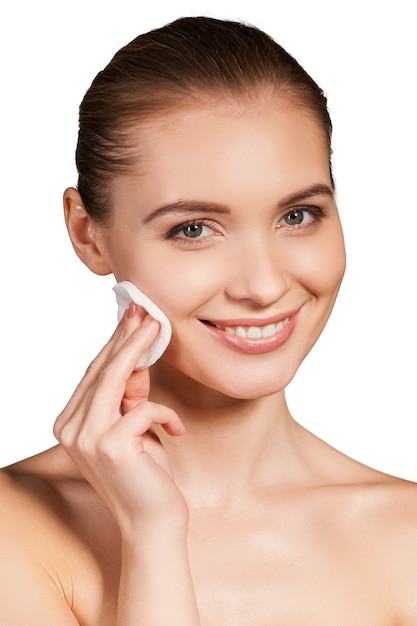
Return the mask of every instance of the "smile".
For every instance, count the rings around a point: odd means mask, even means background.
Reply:
[[[224,343],[242,352],[250,354],[257,354],[270,352],[278,348],[285,343],[292,333],[294,329],[299,310],[276,321],[271,319],[254,323],[259,320],[246,320],[211,321],[203,319],[200,320],[208,330]]]
[[[276,333],[282,330],[289,322],[289,316],[283,320],[276,323],[270,323],[264,326],[249,326],[223,327],[216,324],[214,326],[220,330],[222,330],[227,333],[243,338],[256,339],[260,339],[273,336]]]

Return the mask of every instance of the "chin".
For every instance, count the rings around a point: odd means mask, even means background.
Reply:
[[[225,384],[221,384],[222,389],[219,389],[223,394],[235,399],[246,400],[255,400],[270,396],[282,392],[291,381],[293,377],[280,380],[277,376],[275,379],[267,383],[265,380],[259,381],[254,380],[248,381],[241,380],[237,383]]]
[[[211,351],[207,349],[199,351],[184,348],[181,344],[171,343],[161,359],[153,366],[155,377],[166,390],[179,398],[187,396],[203,404],[206,399],[210,404],[209,396],[213,394],[240,400],[252,400],[264,398],[282,392],[293,379],[300,365],[310,350],[314,342],[297,341],[295,346],[293,342],[288,342],[279,349],[261,354],[245,354],[230,349]]]
[[[230,398],[242,400],[254,400],[270,396],[282,392],[291,381],[295,374],[297,368],[286,367],[284,372],[280,371],[278,367],[256,367],[253,363],[251,367],[240,368],[236,370],[228,370],[222,373],[221,368],[210,376],[192,376],[195,382],[203,385],[206,389],[210,389]]]

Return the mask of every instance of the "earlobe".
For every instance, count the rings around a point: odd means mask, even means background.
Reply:
[[[82,199],[78,191],[74,188],[68,188],[64,193],[63,201],[66,226],[73,246],[76,253],[81,260],[90,270],[99,275],[106,275],[112,272],[110,264],[107,257],[105,244],[102,238],[99,237],[100,230],[85,210]]]

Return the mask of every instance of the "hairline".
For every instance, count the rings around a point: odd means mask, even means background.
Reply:
[[[128,155],[129,164],[124,165],[118,173],[112,172],[107,174],[108,188],[108,202],[109,210],[104,219],[94,220],[103,227],[111,227],[113,217],[115,213],[115,204],[113,194],[113,181],[118,177],[133,175],[138,175],[141,157],[146,152],[140,150],[142,132],[152,131],[152,124],[159,124],[164,116],[168,117],[187,109],[193,110],[224,111],[227,115],[236,116],[245,115],[249,108],[261,107],[267,102],[272,102],[275,97],[279,106],[288,110],[293,109],[303,112],[311,118],[315,119],[325,141],[329,154],[329,166],[331,171],[331,143],[322,121],[312,107],[294,92],[290,94],[288,90],[270,84],[269,93],[244,90],[240,93],[234,93],[224,90],[225,98],[220,100],[218,91],[215,96],[210,94],[210,90],[199,89],[193,90],[185,94],[180,94],[169,99],[169,103],[155,107],[147,114],[125,116],[124,121],[118,127],[119,132],[136,138],[130,143],[126,141],[123,148],[121,141],[119,149],[123,149],[124,155]],[[332,184],[334,189],[334,181],[331,175]]]

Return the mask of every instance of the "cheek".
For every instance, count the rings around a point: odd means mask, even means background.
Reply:
[[[293,273],[305,287],[319,297],[324,296],[335,297],[340,286],[345,270],[346,263],[344,242],[341,228],[339,226],[326,229],[320,236],[297,240],[291,252]]]
[[[190,313],[196,310],[212,297],[218,287],[219,278],[222,274],[214,261],[213,256],[204,258],[205,254],[200,252],[198,257],[191,253],[183,253],[179,255],[153,255],[136,266],[136,270],[130,279],[155,302],[174,323],[177,318],[182,318],[185,313]],[[152,262],[148,261],[152,257]]]

